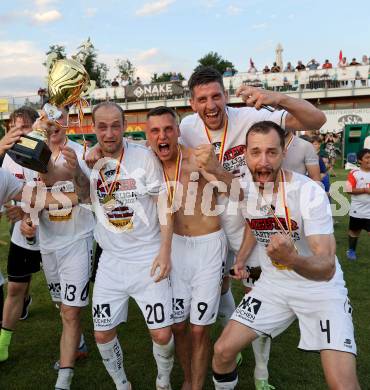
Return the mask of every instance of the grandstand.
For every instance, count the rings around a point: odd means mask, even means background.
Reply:
[[[325,112],[328,119],[321,132],[340,132],[346,124],[370,123],[370,65],[360,65],[341,68],[307,70],[292,72],[266,73],[260,72],[252,73],[242,72],[230,77],[224,77],[224,83],[229,95],[229,105],[234,106],[243,105],[242,100],[235,95],[236,89],[242,85],[249,85],[282,92],[294,97],[306,99]],[[128,132],[137,133],[143,132],[146,112],[150,109],[159,105],[164,105],[175,108],[181,118],[192,112],[189,101],[189,90],[186,81],[178,82],[157,83],[134,86],[101,88],[93,91],[87,99],[91,105],[106,100],[111,100],[120,104],[125,110],[128,123]],[[0,118],[6,121],[12,111],[25,103],[40,109],[40,95],[23,97],[8,97],[0,99]],[[91,106],[84,109],[85,114],[82,126],[72,125],[69,130],[69,134],[92,134],[91,123]],[[72,122],[76,120],[77,112],[72,110],[71,115]]]

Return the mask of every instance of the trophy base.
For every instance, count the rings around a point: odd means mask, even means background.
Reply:
[[[25,135],[20,138],[20,139],[7,153],[15,162],[24,167],[42,173],[46,173],[49,160],[50,160],[51,152],[49,148],[45,142],[41,140]]]

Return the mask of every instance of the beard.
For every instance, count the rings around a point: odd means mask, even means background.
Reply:
[[[261,169],[257,169],[252,172],[252,177],[254,182],[256,183],[258,187],[263,188],[270,186],[272,186],[275,182],[278,176],[280,169],[280,168],[275,170],[272,168],[265,168]]]

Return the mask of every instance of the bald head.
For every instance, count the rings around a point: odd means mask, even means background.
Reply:
[[[94,107],[92,111],[92,121],[94,125],[96,122],[96,115],[98,111],[102,109],[111,110],[117,110],[122,119],[122,123],[126,122],[125,121],[125,118],[124,111],[121,106],[113,102],[109,101],[104,101],[94,106]]]

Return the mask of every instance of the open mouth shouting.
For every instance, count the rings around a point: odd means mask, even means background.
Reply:
[[[162,143],[164,142],[160,143],[159,142],[158,147],[159,157],[162,158],[166,158],[170,156],[170,147],[169,143]]]
[[[206,125],[210,128],[214,130],[216,130],[216,126],[218,130],[218,128],[221,127],[221,121],[222,119],[221,110],[216,110],[218,111],[207,112],[204,114],[205,118]]]
[[[274,181],[274,179],[273,170],[267,169],[264,169],[256,171],[254,176],[255,180],[261,183],[265,183]]]

